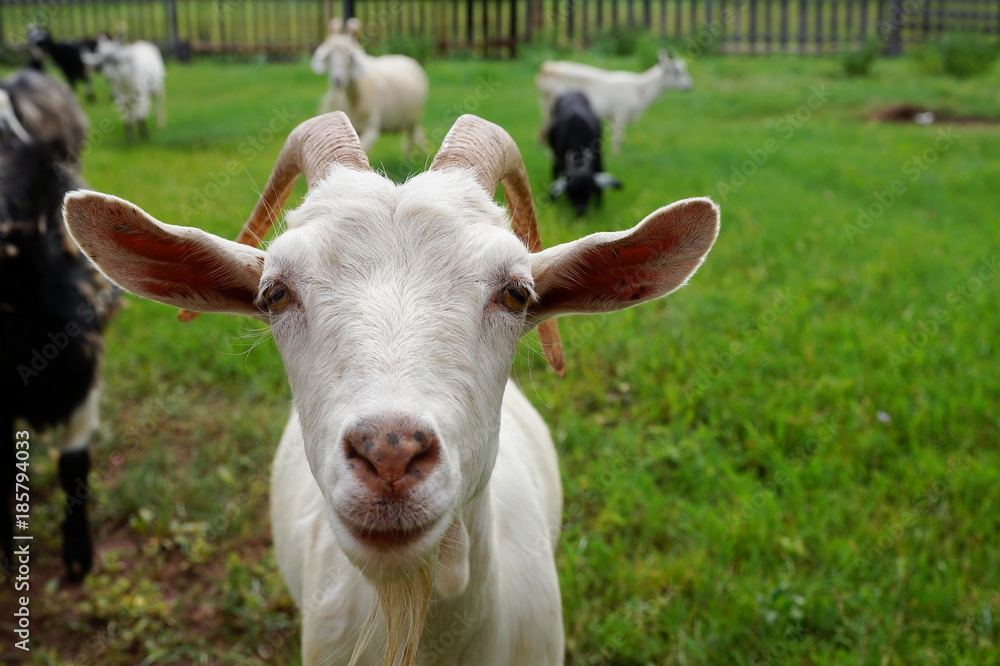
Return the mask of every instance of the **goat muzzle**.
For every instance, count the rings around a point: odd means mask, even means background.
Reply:
[[[358,480],[382,501],[396,500],[421,483],[433,472],[440,460],[440,441],[433,428],[405,417],[393,417],[361,421],[343,435],[344,454],[349,468]]]

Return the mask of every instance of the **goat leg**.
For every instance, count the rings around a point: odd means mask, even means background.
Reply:
[[[87,479],[90,467],[90,460],[88,448],[84,447],[63,451],[59,459],[59,474],[61,486],[66,494],[66,508],[65,519],[62,526],[64,545],[64,560],[66,565],[68,578],[75,581],[81,580],[91,568],[93,555],[86,509],[87,503],[91,492]]]

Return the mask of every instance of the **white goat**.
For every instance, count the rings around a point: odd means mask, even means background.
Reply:
[[[609,123],[612,133],[613,153],[619,153],[625,126],[639,118],[645,110],[664,91],[670,89],[689,90],[693,84],[684,60],[679,57],[672,57],[667,51],[660,51],[657,65],[641,73],[626,71],[610,71],[570,61],[545,61],[536,77],[536,87],[541,96],[543,118],[542,136],[547,132],[552,105],[557,97],[569,91],[578,90],[586,95],[598,117]]]
[[[410,155],[414,145],[423,152],[428,152],[420,125],[429,89],[428,77],[417,61],[405,55],[368,56],[355,39],[361,23],[356,19],[347,20],[347,32],[341,32],[339,18],[331,21],[329,35],[325,42],[318,47],[311,60],[311,70],[318,75],[328,74],[330,89],[323,98],[321,111],[343,110],[350,119],[366,151],[372,147],[381,132],[404,132],[404,153]]]
[[[146,41],[138,41],[128,44],[103,37],[99,40],[95,54],[83,53],[84,61],[100,70],[108,80],[113,90],[116,105],[124,120],[127,140],[134,141],[136,126],[141,137],[148,137],[147,119],[154,97],[156,101],[157,126],[162,129],[166,124],[165,93],[165,68],[161,54],[156,46]]]
[[[553,318],[562,314],[607,312],[661,297],[683,285],[704,259],[718,232],[718,208],[708,199],[688,199],[657,210],[631,230],[597,234],[541,252],[528,180],[517,146],[504,130],[473,115],[458,119],[428,171],[397,185],[374,172],[345,114],[333,113],[308,120],[291,132],[260,199],[236,243],[196,229],[163,224],[124,200],[94,192],[76,192],[66,198],[66,220],[78,244],[113,280],[140,296],[196,311],[238,313],[268,322],[289,377],[295,404],[273,464],[271,504],[272,528],[279,567],[303,614],[302,650],[304,664],[388,664],[546,665],[563,663],[563,626],[554,551],[561,520],[561,488],[555,449],[542,419],[508,378],[519,338],[536,325],[551,364],[559,370],[562,358]],[[250,246],[265,235],[300,172],[309,184],[304,204],[287,214],[288,229],[263,251]],[[492,200],[498,181],[503,183],[514,222]]]

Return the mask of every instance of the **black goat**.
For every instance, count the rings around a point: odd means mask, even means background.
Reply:
[[[57,160],[69,162],[74,168],[81,155],[87,136],[89,121],[70,90],[64,85],[47,75],[35,70],[28,69],[12,74],[0,81],[0,131],[15,135],[23,142],[32,140],[48,145]]]
[[[91,67],[85,63],[82,56],[83,52],[94,52],[96,45],[96,40],[70,41],[57,42],[53,40],[50,33],[45,30],[32,27],[29,32],[28,41],[30,46],[36,47],[50,56],[64,75],[71,88],[76,91],[77,83],[82,82],[84,87],[86,97],[89,102],[94,102],[96,99],[90,78]]]
[[[23,419],[35,430],[66,423],[65,441],[59,461],[60,483],[67,496],[63,529],[64,559],[70,579],[81,579],[91,567],[93,555],[86,510],[89,494],[89,440],[98,424],[99,379],[98,370],[102,349],[101,332],[117,308],[120,294],[75,246],[64,225],[62,206],[65,193],[85,186],[69,154],[79,152],[64,135],[41,139],[26,129],[40,124],[3,117],[0,126],[0,346],[0,429],[7,441],[0,448],[0,492],[6,504],[14,489],[16,476],[25,471],[31,484],[38,485],[38,476],[23,462],[40,460],[36,440],[15,437],[15,423]],[[14,562],[12,513],[6,505],[0,511],[0,547],[5,552],[4,567],[10,570]],[[15,110],[30,102],[35,109],[45,109],[49,106],[7,79],[0,83],[0,88]],[[79,106],[64,85],[38,72],[23,72],[11,78],[32,80],[30,90],[37,92],[44,76],[50,83],[47,92],[54,99],[64,92],[77,111]],[[69,126],[76,112],[67,108],[60,118]]]
[[[603,188],[621,188],[621,183],[611,175],[603,171],[601,125],[586,96],[580,91],[571,91],[558,96],[553,103],[547,134],[547,140],[553,154],[553,177],[555,181],[550,188],[550,196],[554,199],[565,192],[578,216],[584,214],[592,198],[599,204]]]

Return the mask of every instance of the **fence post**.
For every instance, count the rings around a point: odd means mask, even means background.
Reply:
[[[885,51],[887,55],[900,55],[902,52],[900,32],[903,18],[903,13],[901,4],[902,0],[891,0],[889,14],[887,29],[884,33],[886,44]]]
[[[354,0],[342,0],[342,17],[344,21],[355,16]]]
[[[169,39],[174,56],[182,61],[186,60],[181,52],[181,46],[180,41],[176,0],[167,0],[166,7],[169,29],[170,32]]]

